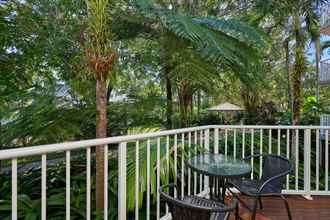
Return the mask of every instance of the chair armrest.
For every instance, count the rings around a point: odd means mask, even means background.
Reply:
[[[159,190],[158,190],[160,194],[164,195],[165,197],[169,197],[168,196],[164,190],[166,189],[170,190],[172,189],[177,191],[178,189],[177,185],[174,183],[169,183],[169,184],[161,186],[160,186]]]
[[[165,190],[163,189],[169,188],[173,188],[177,189],[177,185],[173,183],[169,183],[171,184],[164,185],[159,188],[159,192],[163,192]]]
[[[261,186],[258,191],[258,194],[260,194],[265,187],[269,184],[275,180],[276,180],[283,177],[287,175],[292,171],[292,166],[289,170],[279,174],[270,178],[264,182]]]
[[[243,160],[250,160],[252,158],[266,156],[262,154],[252,154],[254,155],[250,155],[243,158]]]

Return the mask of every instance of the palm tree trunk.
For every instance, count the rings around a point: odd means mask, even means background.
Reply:
[[[293,85],[293,124],[297,126],[300,122],[302,101],[301,94],[301,78],[302,76],[305,72],[306,67],[305,66],[305,41],[301,28],[300,18],[299,15],[295,15],[294,18],[294,32],[296,41],[295,52],[295,61],[294,70],[292,75]]]
[[[96,82],[96,138],[103,138],[107,137],[107,86],[106,79],[102,77],[97,77]],[[96,208],[98,212],[102,212],[104,209],[104,191],[105,193],[104,184],[104,146],[97,146],[96,149]]]
[[[170,77],[170,66],[167,64],[166,63],[164,70],[165,77],[166,83],[166,125],[167,129],[172,129],[172,122],[173,106],[173,102],[172,97],[173,99],[172,90],[172,83]]]
[[[198,91],[197,96],[197,111],[198,117],[200,113],[201,101],[201,96],[200,91]]]
[[[321,50],[320,34],[318,32],[318,36],[317,34],[314,44],[315,42],[315,52],[316,68],[316,96],[318,101],[319,101],[320,93],[319,81],[320,67]]]
[[[181,83],[181,86],[179,86],[178,96],[179,96],[180,115],[180,119],[181,127],[183,128],[188,126],[188,116],[187,116],[189,104],[189,96],[187,86],[185,83]]]
[[[194,101],[194,97],[192,94],[189,98],[189,102],[190,110],[191,117],[193,117],[194,113],[194,104],[193,99]]]
[[[292,96],[291,79],[290,72],[290,61],[289,44],[289,39],[286,39],[284,43],[285,53],[285,64],[286,62],[285,69],[287,77],[287,81],[288,99],[288,109],[290,113],[291,111],[290,124],[292,124],[293,120],[292,115],[293,117],[293,113]]]

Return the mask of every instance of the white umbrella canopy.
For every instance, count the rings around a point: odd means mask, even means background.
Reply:
[[[244,109],[236,105],[226,102],[227,103],[218,104],[220,105],[214,106],[213,107],[206,109],[209,111],[226,112],[241,111],[245,110]]]

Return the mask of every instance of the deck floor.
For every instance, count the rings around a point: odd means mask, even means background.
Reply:
[[[300,196],[287,196],[291,210],[293,220],[330,220],[330,196],[314,196],[312,201],[310,201]],[[257,218],[259,220],[286,220],[288,219],[286,210],[283,201],[279,198],[273,198],[269,197],[263,199],[263,205],[264,209],[262,211],[258,211]],[[241,217],[244,219],[250,220],[249,215],[246,210],[240,210],[244,213],[241,213]],[[245,197],[240,197],[249,204],[253,201]]]

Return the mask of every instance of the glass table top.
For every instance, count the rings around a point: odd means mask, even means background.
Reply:
[[[220,154],[203,154],[190,158],[187,162],[188,166],[192,169],[200,173],[211,176],[226,177],[239,177],[247,175],[251,172],[251,166],[243,160],[239,159],[234,159],[233,157]]]

